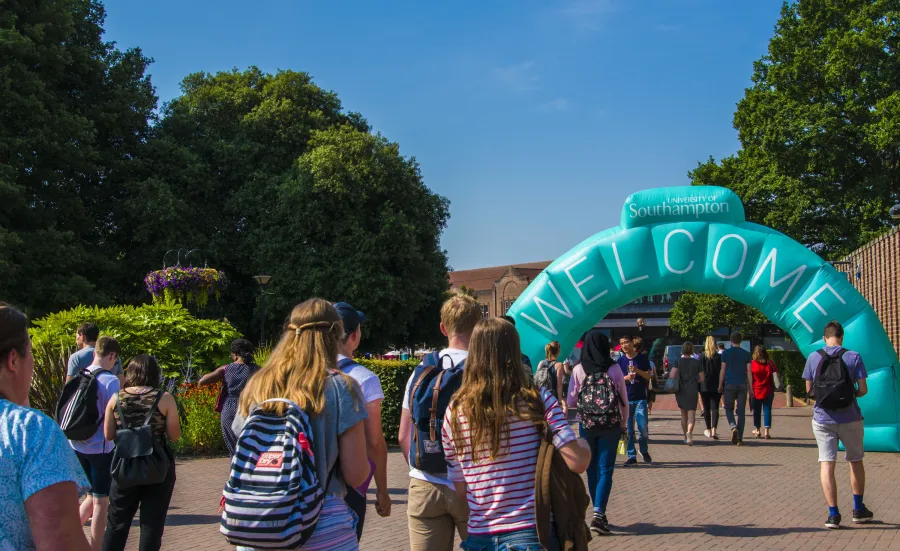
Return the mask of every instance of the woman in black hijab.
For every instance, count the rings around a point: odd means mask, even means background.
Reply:
[[[580,364],[573,370],[567,401],[569,408],[577,408],[581,423],[580,432],[592,451],[592,460],[587,470],[589,492],[592,497],[594,512],[590,528],[594,534],[603,535],[610,533],[606,509],[611,491],[618,444],[625,430],[628,417],[627,390],[622,369],[610,358],[608,337],[598,329],[593,329],[585,335]]]

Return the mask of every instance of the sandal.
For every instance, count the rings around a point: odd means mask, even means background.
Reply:
[[[752,432],[753,435],[757,437],[761,437],[762,436],[760,431],[758,429],[754,429]]]

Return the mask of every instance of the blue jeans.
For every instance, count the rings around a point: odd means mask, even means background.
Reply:
[[[738,430],[738,439],[742,441],[745,423],[745,410],[748,391],[746,386],[734,385],[725,384],[723,397],[726,416],[730,427]]]
[[[751,405],[753,413],[754,427],[758,429],[761,427],[760,422],[761,412],[765,428],[771,428],[772,410],[772,405],[774,398],[774,393],[772,391],[766,399],[762,400],[751,398]]]
[[[642,455],[648,454],[648,442],[647,435],[648,425],[647,400],[629,401],[629,416],[627,424],[628,439],[627,446],[627,454],[628,458],[636,458],[635,441],[635,423],[637,426],[638,438],[638,445]]]
[[[540,544],[536,529],[529,528],[496,535],[470,535],[461,545],[461,549],[468,551],[544,551],[544,547]],[[558,551],[558,544],[555,537],[555,530],[554,528],[553,546],[546,551]]]
[[[586,440],[591,451],[592,457],[587,469],[588,487],[592,500],[594,511],[605,513],[611,491],[618,445],[622,432],[618,429],[611,429],[599,432],[587,432],[581,427],[580,436]]]

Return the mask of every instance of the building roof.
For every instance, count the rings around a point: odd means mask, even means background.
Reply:
[[[458,287],[464,284],[468,287],[475,291],[483,291],[490,290],[497,281],[502,278],[508,269],[512,268],[519,272],[525,278],[532,280],[538,276],[542,270],[551,264],[551,261],[542,261],[522,264],[499,266],[467,270],[454,271],[449,273],[451,287]]]

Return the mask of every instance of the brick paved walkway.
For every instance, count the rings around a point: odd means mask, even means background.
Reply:
[[[773,424],[773,441],[751,440],[741,449],[725,441],[709,442],[702,436],[702,425],[693,448],[682,444],[677,413],[669,410],[665,397],[650,419],[650,451],[656,464],[616,469],[609,513],[616,535],[592,541],[592,551],[616,546],[617,551],[648,550],[789,549],[793,551],[830,549],[865,550],[900,549],[900,454],[867,454],[866,462],[868,485],[865,503],[874,511],[878,522],[862,527],[849,526],[839,531],[822,530],[826,511],[819,486],[815,444],[810,429],[809,408],[777,409]],[[225,459],[186,461],[178,464],[178,479],[163,544],[164,550],[230,550],[218,532],[216,509],[228,467]],[[361,549],[365,551],[407,550],[406,505],[407,472],[400,453],[390,453],[389,482],[394,499],[393,516],[383,520],[370,509]],[[848,520],[852,508],[847,465],[840,462],[838,479],[841,511]],[[128,549],[137,550],[138,526],[134,527]]]

